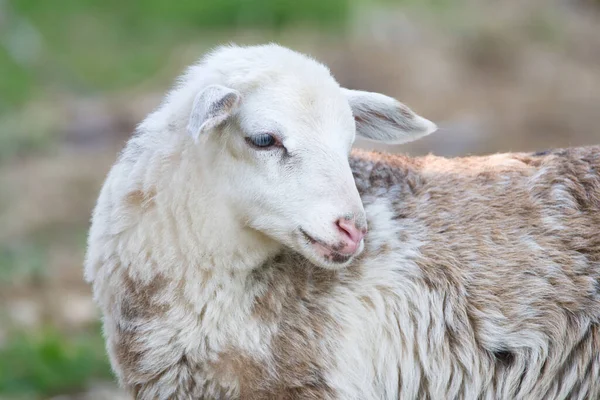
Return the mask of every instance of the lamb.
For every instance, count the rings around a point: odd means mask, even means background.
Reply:
[[[434,132],[437,126],[386,95],[340,88],[326,67],[308,57],[276,45],[219,48],[187,71],[159,108],[141,123],[106,179],[93,215],[84,270],[102,312],[108,353],[119,383],[138,399],[600,399],[600,147],[575,148],[530,154],[520,153],[451,159],[429,156],[418,158],[350,150],[356,134],[377,141],[403,143]]]

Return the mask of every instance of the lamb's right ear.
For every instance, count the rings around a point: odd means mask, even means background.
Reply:
[[[427,135],[437,130],[436,124],[418,115],[405,105],[391,97],[377,93],[346,89],[342,88],[342,91],[348,100],[353,113],[356,125],[356,134],[365,138],[392,144],[406,143]]]
[[[241,94],[237,91],[217,84],[208,86],[199,93],[194,100],[187,128],[188,133],[196,140],[203,133],[217,127],[223,123],[234,113],[238,106],[241,99]]]

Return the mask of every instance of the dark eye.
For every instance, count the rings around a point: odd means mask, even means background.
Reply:
[[[246,137],[246,140],[252,145],[259,148],[266,148],[274,146],[278,144],[278,142],[276,138],[270,134],[266,133]]]

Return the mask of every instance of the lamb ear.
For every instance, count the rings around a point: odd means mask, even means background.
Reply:
[[[436,124],[414,113],[410,108],[393,98],[377,93],[353,90],[341,88],[349,102],[355,119],[357,135],[365,138],[392,144],[399,144],[412,141],[437,131]]]
[[[189,134],[196,140],[203,133],[217,127],[226,121],[235,111],[241,99],[241,95],[238,91],[219,85],[210,85],[203,89],[195,98],[192,108],[187,128]]]

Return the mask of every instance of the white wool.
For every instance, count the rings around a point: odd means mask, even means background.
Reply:
[[[494,240],[524,237],[517,247],[495,245],[479,215],[496,211],[487,202],[508,202],[506,194],[468,193],[482,189],[468,175],[480,172],[511,181],[496,190],[521,190],[518,200],[529,199],[530,184],[517,187],[515,176],[544,180],[549,171],[537,174],[521,171],[522,161],[509,160],[509,167],[522,172],[502,175],[488,165],[424,159],[416,162],[400,158],[390,161],[353,158],[352,170],[348,158],[355,135],[396,143],[417,139],[435,130],[435,125],[388,96],[340,88],[326,67],[310,58],[276,45],[245,47],[228,46],[217,49],[188,70],[158,108],[141,123],[106,179],[93,215],[85,268],[86,279],[93,284],[95,299],[102,309],[110,361],[122,385],[138,398],[335,398],[339,399],[454,398],[521,398],[525,389],[554,399],[582,387],[580,393],[598,393],[598,385],[577,378],[577,364],[597,378],[600,361],[593,358],[593,318],[600,318],[598,308],[576,315],[572,326],[560,311],[548,324],[544,307],[534,307],[539,301],[557,295],[570,296],[568,279],[595,279],[582,273],[572,278],[555,261],[566,260],[579,272],[590,266],[586,254],[548,253],[550,237],[516,225],[509,217],[520,206],[516,201],[505,207],[491,227],[509,225],[513,236],[498,227]],[[551,272],[563,289],[530,291],[515,298],[489,295],[501,284],[514,289],[534,281],[533,274],[516,279],[510,267],[528,256],[539,258],[540,274]],[[341,254],[349,240],[337,224],[341,219],[368,234],[352,254]],[[439,193],[471,200],[459,210],[474,217],[460,226],[451,201],[437,204]],[[573,363],[560,370],[564,358],[554,343],[561,340],[573,349],[580,342],[592,347],[577,351]],[[575,207],[570,184],[550,190],[552,201]],[[547,205],[538,205],[548,212],[539,218],[556,226],[573,222]],[[461,172],[436,181],[432,170],[450,171],[462,166]],[[273,144],[263,149],[252,140],[262,135],[273,137]],[[455,237],[445,235],[452,228],[465,230]],[[489,159],[500,165],[506,156]]]

